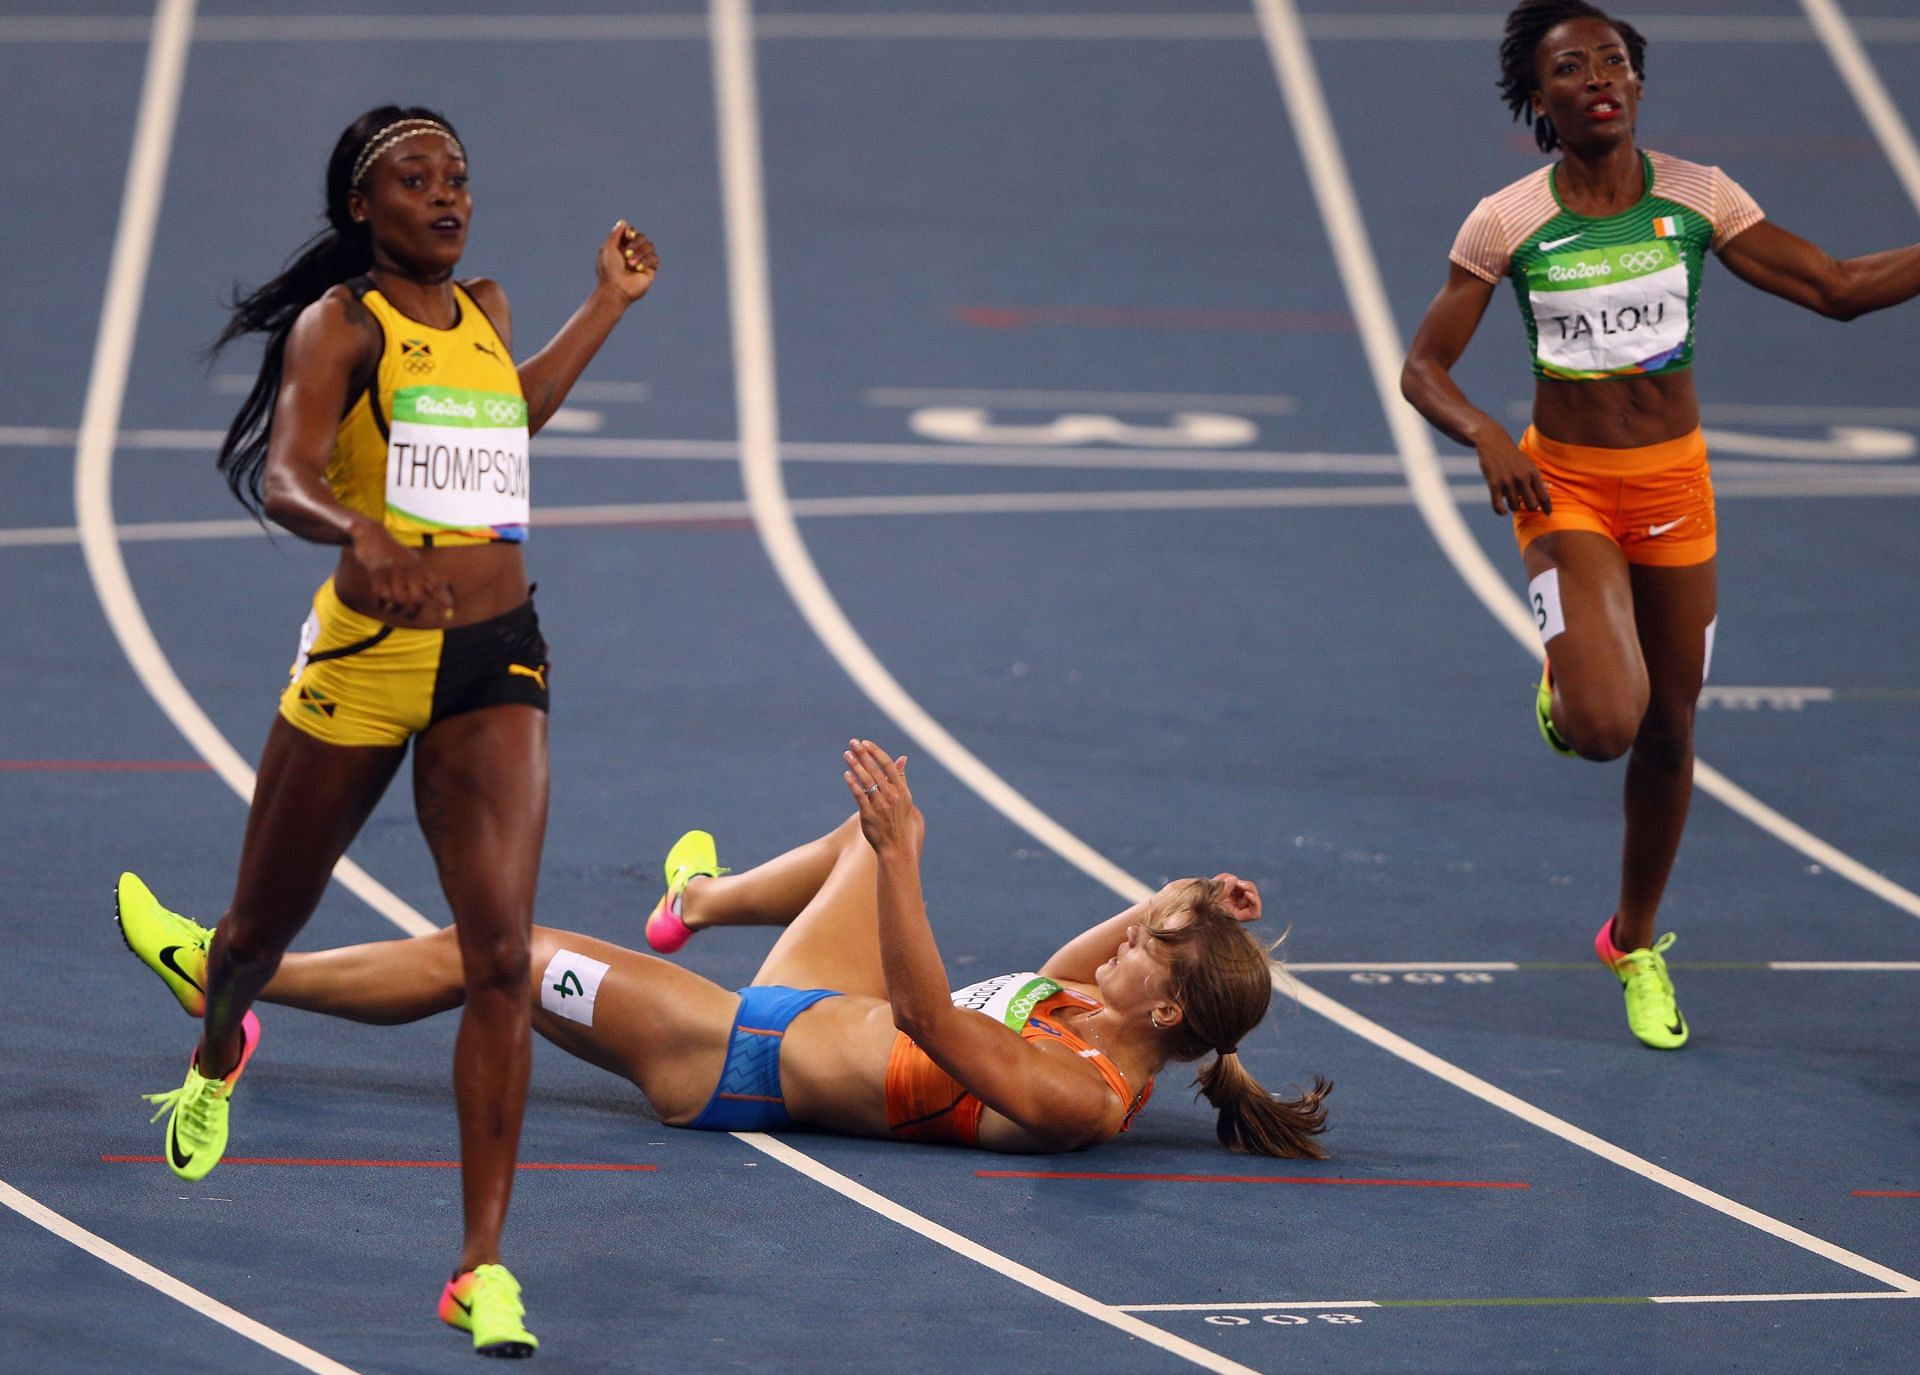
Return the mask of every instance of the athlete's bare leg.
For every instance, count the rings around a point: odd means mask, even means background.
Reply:
[[[457,1270],[499,1261],[499,1240],[511,1192],[530,1067],[529,940],[548,801],[547,714],[527,705],[501,705],[459,715],[433,725],[416,739],[414,769],[417,813],[455,919],[465,984],[464,1009],[456,1042],[453,1077],[460,1128],[465,1237]]]
[[[875,861],[872,850],[861,835],[856,816],[826,839],[840,838],[838,852],[824,881],[788,925],[754,977],[753,984],[803,988],[831,988],[840,992],[886,998],[886,984],[879,951]]]
[[[1552,567],[1559,569],[1559,586],[1566,629],[1545,646],[1553,668],[1553,722],[1562,737],[1583,758],[1604,762],[1625,755],[1636,740],[1649,703],[1649,676],[1635,620],[1635,595],[1628,565],[1619,547],[1601,534],[1571,529],[1541,536],[1527,547],[1525,561],[1529,580]]]
[[[214,1078],[228,1073],[241,1057],[242,1019],[319,902],[334,867],[389,784],[405,751],[398,747],[349,747],[326,744],[275,715],[263,753],[246,829],[232,906],[217,925],[208,960],[206,1007],[198,1056],[200,1072]]]
[[[842,853],[851,845],[864,846],[855,816],[823,836],[745,871],[712,878],[698,878],[688,885],[681,900],[681,917],[688,927],[789,925],[821,889]]]
[[[691,972],[660,959],[575,933],[536,926],[531,931],[529,978],[522,995],[531,1009],[533,1029],[569,1053],[638,1084],[665,1120],[685,1120],[703,1107],[718,1077],[738,996]],[[287,955],[261,995],[262,1001],[371,1024],[392,1025],[418,1020],[462,1005],[467,987],[458,933],[452,927],[426,936]],[[540,983],[550,962],[562,948],[609,965],[598,989],[590,1025],[543,1008]]]
[[[1634,567],[1632,573],[1635,612],[1650,685],[1650,701],[1629,757],[1624,800],[1626,827],[1619,907],[1615,918],[1614,943],[1621,950],[1639,949],[1653,943],[1656,913],[1684,830],[1692,794],[1694,713],[1703,680],[1706,631],[1717,611],[1716,564],[1712,561],[1686,568]]]

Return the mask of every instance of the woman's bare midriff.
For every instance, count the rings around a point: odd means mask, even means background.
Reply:
[[[405,621],[376,608],[369,575],[349,547],[342,552],[335,574],[335,590],[346,607],[370,618],[405,628],[448,629],[484,621],[514,609],[526,602],[530,593],[522,543],[501,540],[489,544],[417,550],[430,569],[450,587],[453,613],[450,619],[434,615]]]
[[[884,1138],[888,1133],[884,1077],[896,1034],[889,1003],[871,996],[845,995],[823,1000],[801,1013],[786,1030],[780,1061],[782,1090],[788,1111],[800,1123],[855,1135]]]
[[[1603,448],[1634,448],[1665,442],[1691,433],[1699,424],[1699,409],[1691,369],[1672,373],[1592,381],[1570,381],[1546,378],[1537,379],[1533,408],[1533,425],[1543,436],[1560,442]]]

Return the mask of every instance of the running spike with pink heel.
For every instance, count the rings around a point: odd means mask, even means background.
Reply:
[[[694,931],[683,919],[681,913],[682,898],[687,887],[695,877],[717,877],[730,871],[717,863],[715,840],[710,833],[696,829],[683,834],[670,850],[663,865],[666,891],[645,922],[645,937],[651,949],[666,954],[677,952],[687,943]]]

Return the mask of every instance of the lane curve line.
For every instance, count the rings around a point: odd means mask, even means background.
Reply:
[[[749,0],[713,0],[714,54],[733,343],[743,478],[763,544],[780,580],[822,642],[857,686],[910,738],[1016,824],[1130,903],[1153,891],[1043,814],[927,714],[865,644],[828,589],[789,511],[781,471],[772,309]],[[1379,1025],[1315,989],[1298,989],[1301,1005],[1401,1059],[1519,1119],[1723,1215],[1906,1293],[1920,1294],[1920,1280],[1781,1221],[1654,1164],[1487,1082]],[[1437,463],[1412,477],[1445,491]],[[1532,622],[1512,598],[1511,613],[1532,633]],[[1504,585],[1486,564],[1486,574],[1504,593]],[[1275,26],[1262,23],[1271,40]]]

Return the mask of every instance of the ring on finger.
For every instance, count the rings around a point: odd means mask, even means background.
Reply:
[[[869,795],[876,793],[879,789],[879,785],[875,784],[867,787],[862,790],[864,794]]]

